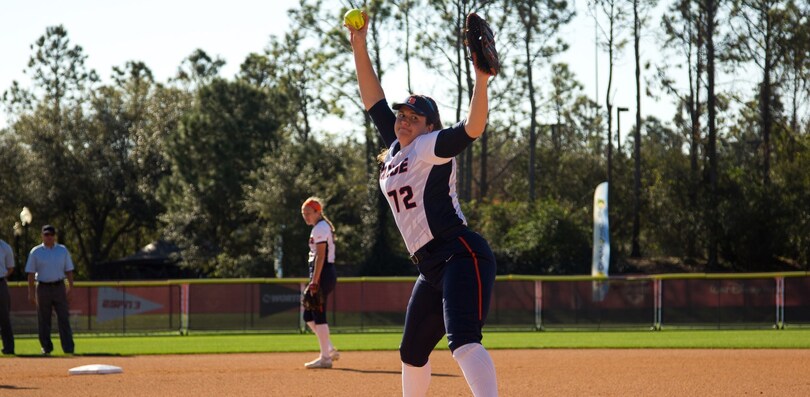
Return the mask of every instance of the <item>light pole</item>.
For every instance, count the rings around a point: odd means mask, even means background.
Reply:
[[[626,107],[617,107],[617,150],[620,154],[621,152],[620,131],[621,131],[620,126],[621,113],[630,110]]]
[[[20,271],[20,238],[23,233],[23,228],[20,222],[15,222],[13,229],[15,253],[15,266],[20,274],[24,273],[24,269]],[[22,266],[26,266],[23,263]]]
[[[28,207],[24,206],[20,214],[20,219],[24,232],[24,243],[27,248],[28,246],[28,234],[27,230],[29,225],[32,221],[32,215]],[[27,264],[28,254],[29,251],[23,251],[27,253],[26,254],[24,263]]]

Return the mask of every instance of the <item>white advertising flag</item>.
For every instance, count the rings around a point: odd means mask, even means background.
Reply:
[[[610,242],[609,231],[608,208],[608,182],[603,182],[597,186],[594,194],[593,221],[594,219],[593,234],[593,247],[592,270],[592,276],[607,277],[610,257]]]
[[[610,254],[609,222],[608,217],[608,182],[603,182],[597,186],[594,195],[593,220],[594,218],[592,272],[592,276],[597,277],[608,277]],[[610,288],[609,281],[592,281],[593,294],[592,298],[594,302],[600,302],[604,300]]]

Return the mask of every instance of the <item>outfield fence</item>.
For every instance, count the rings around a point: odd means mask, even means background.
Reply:
[[[678,274],[598,278],[582,276],[497,276],[486,327],[490,329],[521,330],[566,329],[757,328],[801,327],[810,325],[810,272],[714,274]],[[302,332],[305,327],[301,319],[300,297],[307,279],[217,279],[110,282],[77,282],[71,296],[71,322],[75,333],[112,334],[178,332]],[[380,278],[362,277],[358,278],[341,278],[327,305],[330,328],[340,332],[394,331],[403,328],[405,308],[415,279],[410,277]],[[36,334],[37,324],[35,307],[27,299],[26,282],[10,282],[12,325],[16,334]]]

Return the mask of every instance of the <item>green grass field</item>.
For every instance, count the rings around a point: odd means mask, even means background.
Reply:
[[[724,349],[810,349],[810,329],[787,329],[783,330],[678,330],[621,332],[617,331],[578,332],[489,332],[484,334],[484,345],[489,349],[576,349],[609,348],[635,349],[642,348],[671,348],[684,349],[699,348]],[[318,351],[317,340],[313,334],[194,334],[186,336],[175,335],[155,336],[77,336],[75,340],[77,355],[119,356],[169,354],[198,354]],[[343,351],[380,350],[397,350],[400,338],[400,333],[377,333],[343,334],[333,334],[333,342]],[[40,349],[37,338],[16,338],[16,351],[19,356],[37,355]],[[59,356],[58,337],[54,334],[55,354]],[[438,344],[438,349],[446,349],[446,340]]]

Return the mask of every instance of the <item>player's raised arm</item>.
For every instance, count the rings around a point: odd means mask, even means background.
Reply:
[[[353,51],[359,88],[361,96],[364,106],[367,110],[385,97],[384,93],[376,73],[374,70],[367,48],[367,36],[369,24],[369,17],[364,11],[362,14],[365,22],[361,28],[357,29],[347,24],[343,25],[350,31],[350,41]]]
[[[472,97],[471,98],[467,117],[465,123],[465,130],[468,136],[472,138],[477,138],[483,134],[486,126],[488,115],[488,80],[490,75],[481,71],[477,68],[474,68],[475,72],[475,80]]]
[[[488,114],[488,77],[498,75],[500,68],[500,62],[494,39],[494,33],[488,23],[475,13],[469,13],[465,22],[465,43],[469,49],[475,72],[475,83],[472,94],[468,116],[465,123],[466,133],[472,138],[477,138],[485,131]]]

